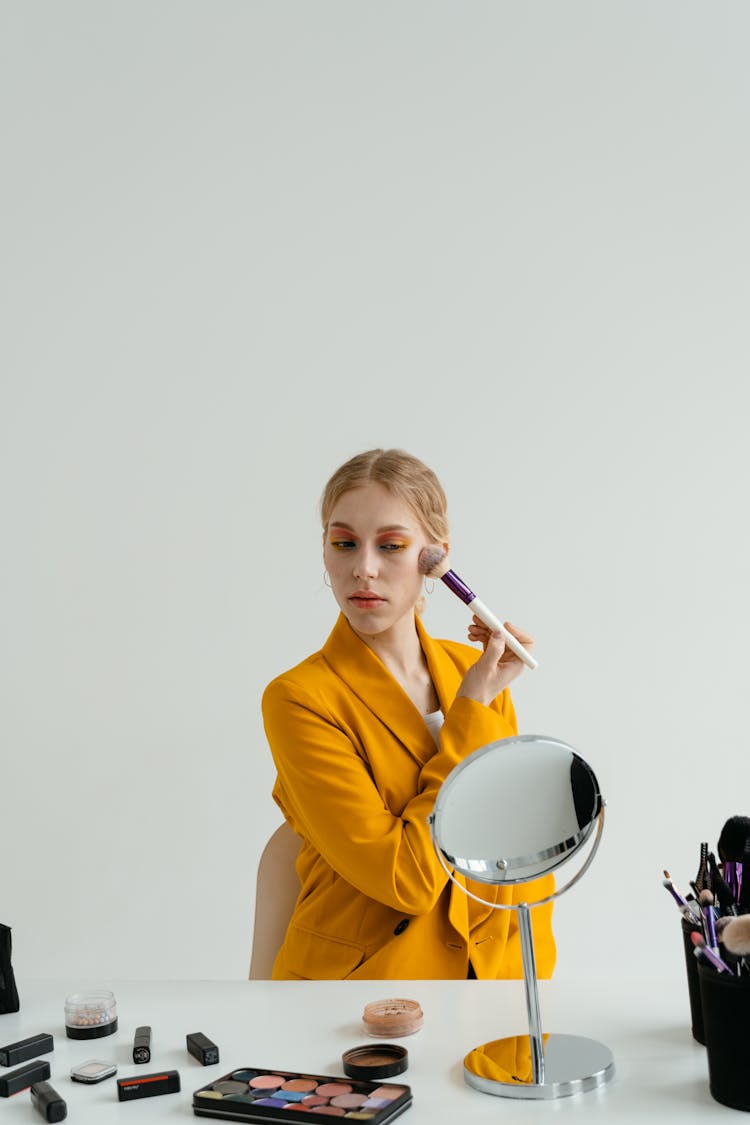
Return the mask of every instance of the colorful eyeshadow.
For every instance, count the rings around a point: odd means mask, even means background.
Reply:
[[[317,1086],[317,1082],[313,1079],[295,1078],[284,1082],[281,1087],[282,1090],[287,1091],[310,1093],[316,1090]]]
[[[284,1077],[280,1076],[264,1074],[260,1074],[250,1080],[249,1085],[256,1089],[277,1089],[284,1083]]]
[[[407,1087],[392,1085],[379,1087],[370,1093],[370,1098],[382,1098],[389,1101],[394,1100],[406,1092]]]
[[[247,1083],[230,1080],[216,1082],[212,1087],[213,1090],[225,1094],[233,1094],[248,1093]]]
[[[295,1122],[294,1110],[298,1111],[296,1119],[301,1125],[303,1120],[321,1120],[329,1117],[342,1118],[367,1125],[391,1125],[391,1119],[411,1104],[411,1089],[404,1085],[397,1085],[377,1077],[378,1068],[389,1064],[391,1050],[400,1052],[404,1049],[395,1044],[371,1043],[358,1048],[350,1048],[343,1056],[354,1055],[361,1066],[375,1071],[374,1080],[285,1071],[272,1072],[259,1068],[244,1067],[218,1077],[205,1088],[194,1093],[193,1109],[198,1114],[269,1124]]]
[[[335,1096],[331,1101],[331,1105],[341,1107],[347,1109],[352,1109],[359,1108],[366,1099],[366,1095],[352,1093]]]

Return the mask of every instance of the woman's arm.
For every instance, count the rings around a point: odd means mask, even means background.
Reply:
[[[427,821],[444,778],[467,754],[487,743],[516,733],[515,715],[508,691],[488,706],[466,697],[457,698],[446,714],[440,737],[440,748],[419,771],[416,791],[398,816],[392,813],[378,790],[366,762],[320,696],[283,677],[269,685],[263,697],[264,724],[277,769],[285,807],[295,829],[313,845],[336,872],[363,893],[402,913],[425,914],[435,905],[447,878],[435,854]],[[394,753],[403,753],[394,739]]]

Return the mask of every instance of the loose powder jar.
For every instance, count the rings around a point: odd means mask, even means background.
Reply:
[[[67,1037],[74,1039],[91,1039],[107,1036],[117,1031],[118,1023],[116,1002],[113,992],[106,990],[73,994],[65,999],[65,1021]]]
[[[363,1017],[365,1028],[371,1036],[386,1038],[397,1038],[416,1033],[423,1025],[423,1013],[420,1004],[413,1000],[398,998],[368,1003],[365,1007]]]

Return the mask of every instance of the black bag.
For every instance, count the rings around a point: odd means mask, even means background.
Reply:
[[[10,927],[0,923],[0,1014],[15,1012],[19,1011],[20,1005],[19,998],[11,962],[11,951],[12,947]]]

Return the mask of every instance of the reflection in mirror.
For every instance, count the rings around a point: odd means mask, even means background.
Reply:
[[[529,903],[491,904],[493,909],[517,909],[524,970],[529,1034],[496,1040],[470,1051],[463,1062],[466,1082],[483,1092],[517,1098],[555,1098],[592,1089],[607,1082],[615,1071],[610,1049],[593,1040],[577,1036],[542,1034],[530,910],[559,896],[575,884],[592,862],[603,829],[604,805],[594,771],[578,753],[560,740],[523,735],[495,742],[472,753],[450,773],[441,787],[430,820],[433,842],[447,874],[472,898],[478,897],[454,877],[456,873],[486,884],[523,884],[557,869],[591,841],[591,845],[574,876],[545,899]]]

